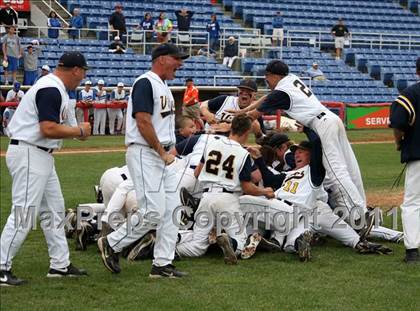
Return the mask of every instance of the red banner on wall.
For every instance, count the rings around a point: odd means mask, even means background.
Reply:
[[[20,12],[30,12],[30,6],[31,8],[30,1],[31,0],[9,0],[10,4],[11,2],[11,6],[15,11]],[[0,0],[0,7],[5,7],[4,0]]]

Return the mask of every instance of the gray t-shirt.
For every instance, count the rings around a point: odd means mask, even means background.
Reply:
[[[41,53],[41,48],[39,47],[33,47],[33,51],[30,55],[28,51],[25,51],[24,56],[24,70],[27,71],[36,71],[38,68],[38,59]]]
[[[20,50],[20,38],[16,35],[11,36],[7,35],[4,35],[2,39],[2,44],[6,44],[7,57],[8,56],[18,58]]]

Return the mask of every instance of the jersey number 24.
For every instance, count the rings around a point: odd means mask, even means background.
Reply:
[[[215,150],[208,152],[208,157],[205,164],[205,168],[206,172],[211,174],[218,175],[220,169],[220,163],[221,164],[221,168],[223,170],[226,172],[225,177],[228,179],[233,179],[233,173],[234,169],[233,166],[235,157],[234,155],[230,155],[222,164],[221,163],[222,154],[220,151]]]

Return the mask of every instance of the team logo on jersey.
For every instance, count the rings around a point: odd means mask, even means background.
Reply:
[[[175,113],[174,106],[174,104],[172,100],[168,99],[168,97],[164,96],[160,96],[161,111],[160,113],[162,117],[163,118],[164,118]]]
[[[283,182],[284,183],[285,183],[290,180],[301,179],[305,178],[304,177],[304,171],[297,171],[299,172],[295,172],[292,174],[287,176]]]

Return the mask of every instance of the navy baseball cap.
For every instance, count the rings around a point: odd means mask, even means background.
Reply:
[[[84,69],[87,70],[89,69],[85,58],[82,53],[74,51],[70,52],[65,52],[60,58],[58,62],[58,66],[63,67],[71,68],[75,67],[79,67]]]
[[[268,145],[273,148],[275,148],[281,146],[282,144],[287,142],[291,140],[289,138],[286,134],[276,133],[278,134],[274,134],[269,140],[267,144]]]
[[[296,145],[292,145],[290,148],[291,151],[294,152],[298,149],[306,150],[311,151],[313,146],[312,147],[312,143],[308,141],[303,141]]]
[[[242,79],[237,87],[237,88],[242,89],[240,88],[247,89],[248,89],[254,92],[257,92],[258,90],[257,84],[256,84],[255,80],[251,79]]]
[[[152,52],[152,60],[153,60],[161,56],[165,56],[167,55],[172,56],[176,58],[183,59],[183,60],[188,58],[190,56],[189,55],[182,52],[174,45],[167,43],[163,44],[162,44],[155,48]]]
[[[289,70],[288,65],[280,60],[271,60],[267,65],[265,71],[267,73],[269,73],[282,76],[286,76],[289,74]]]

